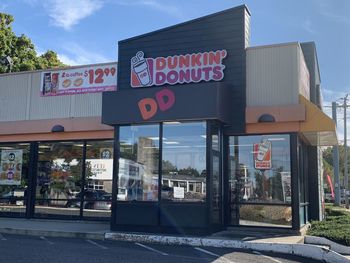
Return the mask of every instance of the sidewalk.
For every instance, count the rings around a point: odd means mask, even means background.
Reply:
[[[278,253],[293,254],[326,262],[350,262],[350,260],[327,248],[320,246],[304,244],[304,237],[282,234],[276,234],[256,232],[246,232],[230,230],[222,231],[206,237],[197,237],[155,234],[114,232],[110,231],[110,222],[65,221],[55,220],[32,219],[6,218],[0,218],[0,233],[54,237],[87,238],[85,239],[112,240],[151,243],[156,243],[166,245],[181,245],[200,246],[217,247],[236,248]]]
[[[38,219],[6,218],[0,218],[0,233],[41,236],[56,237],[83,238],[105,240],[105,233],[110,231],[110,222],[97,222],[75,221],[50,220]]]

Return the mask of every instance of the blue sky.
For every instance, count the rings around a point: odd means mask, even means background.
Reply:
[[[97,0],[0,0],[0,11],[12,14],[16,18],[12,28],[18,35],[23,33],[31,38],[40,54],[49,49],[56,51],[64,62],[71,65],[117,61],[117,44],[119,40],[145,33],[239,5],[246,4],[251,12],[251,46],[297,41],[315,41],[319,59],[324,100],[326,105],[350,92],[350,0],[249,0],[245,1],[231,0]]]

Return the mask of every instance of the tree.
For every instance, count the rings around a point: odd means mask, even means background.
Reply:
[[[327,147],[323,152],[323,164],[325,172],[329,174],[332,178],[333,176],[334,167],[333,160],[333,154],[332,147]],[[339,171],[340,181],[342,182],[344,179],[344,157],[345,153],[344,149],[345,149],[343,145],[339,145]],[[349,165],[350,163],[350,147],[347,148],[348,155],[348,159],[347,161]]]
[[[16,36],[12,29],[12,24],[14,21],[14,17],[11,15],[3,13],[0,13],[0,58],[8,56],[12,59],[13,63],[11,68],[7,65],[0,65],[0,73],[5,73],[10,71],[14,72],[31,70],[42,69],[56,68],[66,66],[58,58],[57,54],[53,51],[50,50],[40,56],[37,55],[34,44],[31,41],[31,39],[24,35]]]
[[[197,169],[193,168],[189,166],[189,167],[178,170],[178,173],[181,175],[186,175],[190,176],[199,177],[200,175],[200,174]]]

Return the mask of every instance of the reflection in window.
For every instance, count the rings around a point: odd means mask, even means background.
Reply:
[[[230,137],[230,154],[229,159],[230,177],[229,181],[231,205],[231,224],[237,224],[237,219],[241,225],[270,225],[291,226],[291,170],[290,147],[290,140],[289,135],[262,135],[260,136],[244,136]]]
[[[292,210],[290,206],[286,206],[272,205],[273,206],[265,205],[257,205],[247,204],[245,205],[241,205],[240,210],[240,219],[239,221],[241,225],[247,225],[272,226],[290,226],[292,222]]]
[[[113,161],[113,140],[107,140],[105,141],[87,141],[86,146],[86,164],[84,202],[84,208],[83,215],[86,217],[109,217],[110,215],[112,196]]]
[[[72,209],[63,211],[55,209],[47,209],[46,206],[55,207],[61,207],[74,208],[78,206],[79,202],[74,199],[81,190],[81,174],[83,148],[84,144],[81,142],[59,142],[55,143],[39,143],[39,153],[36,195],[37,202],[35,209],[35,214],[60,214],[79,215],[79,209]]]
[[[88,141],[86,145],[86,171],[85,180],[86,184],[85,189],[98,190],[104,191],[110,194],[112,193],[113,164],[113,141]]]
[[[118,200],[125,201],[158,201],[158,181],[159,175],[158,171],[159,161],[159,125],[143,125],[141,126],[128,126],[120,127],[120,154],[118,180]]]
[[[291,203],[291,179],[289,135],[266,135],[262,136],[242,136],[238,137],[238,144],[235,144],[232,136],[230,139],[230,151],[231,175],[233,175],[233,179],[231,183],[235,185],[237,197],[239,202],[260,202],[287,203]]]
[[[162,172],[162,199],[170,201],[205,201],[206,175],[206,122],[199,122],[197,123],[164,123],[163,128],[163,149]]]
[[[27,187],[28,187],[28,176],[29,154],[29,143],[21,143],[17,144],[4,144],[0,145],[0,211],[3,211],[24,215],[25,211]]]

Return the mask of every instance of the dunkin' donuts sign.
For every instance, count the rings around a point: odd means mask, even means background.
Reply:
[[[207,52],[173,56],[152,58],[145,58],[142,51],[137,52],[135,56],[131,58],[131,87],[140,87],[159,86],[167,84],[172,85],[186,83],[194,83],[202,81],[219,81],[223,79],[225,66],[222,63],[223,59],[227,56],[227,50],[218,50],[216,51],[211,51]]]

